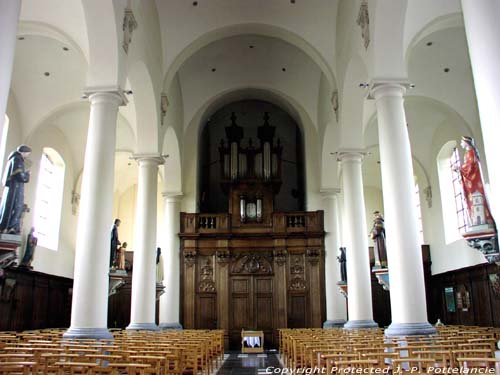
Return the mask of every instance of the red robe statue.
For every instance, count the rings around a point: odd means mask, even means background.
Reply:
[[[482,195],[484,204],[484,212],[486,223],[493,226],[494,222],[489,208],[484,189],[479,161],[474,146],[467,145],[464,157],[464,163],[460,166],[460,170],[465,199],[467,203],[469,218],[473,211],[473,195],[476,191]]]

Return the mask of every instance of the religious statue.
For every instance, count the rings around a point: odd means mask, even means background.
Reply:
[[[161,254],[161,248],[159,247],[157,248],[156,263],[156,282],[161,284],[162,283],[164,278],[163,267],[163,260]]]
[[[370,237],[374,242],[374,249],[375,267],[387,267],[387,257],[385,241],[385,234],[384,219],[382,215],[378,210],[373,213],[373,225],[372,229],[370,233]]]
[[[25,248],[25,252],[22,259],[20,266],[21,267],[32,269],[31,263],[33,259],[35,248],[36,250],[37,242],[37,238],[34,233],[36,229],[32,227],[29,234],[28,234]]]
[[[21,234],[21,217],[24,207],[24,184],[28,182],[30,177],[30,171],[25,169],[25,160],[28,165],[28,161],[26,159],[32,150],[29,146],[23,144],[18,147],[17,150],[11,153],[8,158],[8,163],[6,167],[3,182],[4,188],[0,208],[0,230],[2,233],[17,234]]]
[[[128,245],[127,242],[124,242],[117,250],[117,269],[120,270],[125,270],[125,254]]]
[[[464,160],[459,169],[464,196],[467,204],[467,211],[470,229],[474,230],[479,226],[484,226],[491,229],[495,228],[495,224],[487,201],[485,193],[478,149],[476,147],[473,138],[464,135],[461,140],[461,146],[465,149]]]
[[[121,220],[117,218],[114,222],[111,232],[110,264],[110,268],[114,269],[115,267],[116,269],[117,255],[117,250],[121,243],[118,238],[118,228],[121,224]]]
[[[339,260],[341,274],[341,278],[340,282],[343,284],[347,283],[347,279],[346,260],[346,248],[344,247],[340,247],[340,253],[338,257],[337,255],[338,262]]]

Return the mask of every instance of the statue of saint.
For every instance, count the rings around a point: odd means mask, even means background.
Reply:
[[[124,242],[117,250],[117,269],[120,270],[125,270],[125,254],[128,245],[127,242]]]
[[[36,229],[32,227],[29,234],[28,234],[26,243],[25,252],[22,259],[20,266],[23,267],[27,268],[32,269],[31,263],[33,259],[35,248],[36,250],[37,242],[37,238],[34,233]]]
[[[161,284],[163,282],[164,278],[163,265],[163,261],[161,253],[161,248],[159,247],[157,248],[156,263],[156,282]]]
[[[24,207],[24,184],[28,182],[30,177],[30,171],[25,169],[25,163],[26,159],[32,150],[28,145],[20,145],[17,149],[9,155],[7,164],[3,180],[4,189],[0,206],[0,232],[12,234],[21,234],[21,217]]]
[[[346,248],[344,247],[340,247],[340,253],[338,257],[337,255],[338,262],[339,260],[341,275],[341,283],[343,284],[347,283],[347,279],[346,260]]]
[[[387,267],[387,257],[385,241],[385,234],[384,219],[382,215],[378,210],[373,213],[373,225],[372,229],[370,233],[370,237],[374,242],[374,249],[375,267]]]
[[[118,238],[118,228],[121,224],[121,220],[117,218],[114,222],[111,232],[110,264],[110,268],[115,269],[117,264],[117,250],[121,243]]]
[[[479,153],[475,145],[473,138],[464,135],[461,140],[461,146],[465,149],[464,160],[459,170],[465,199],[467,204],[467,210],[469,221],[469,225],[472,227],[480,225],[486,225],[490,228],[494,228],[495,224],[487,201],[484,188],[480,162]]]

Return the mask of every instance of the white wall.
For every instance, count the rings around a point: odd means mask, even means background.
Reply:
[[[73,278],[74,255],[76,240],[76,234],[77,216],[73,215],[71,202],[74,171],[71,149],[65,135],[56,127],[48,125],[38,129],[26,142],[31,146],[33,151],[30,158],[33,162],[30,182],[25,187],[25,202],[31,209],[30,213],[25,217],[23,228],[23,232],[27,234],[33,222],[33,218],[39,171],[39,165],[42,153],[44,147],[50,147],[57,151],[65,162],[65,170],[63,195],[59,236],[59,245],[57,251],[47,249],[41,246],[37,246],[32,265],[36,271],[72,278]]]

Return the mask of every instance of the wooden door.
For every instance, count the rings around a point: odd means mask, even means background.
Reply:
[[[264,331],[266,348],[273,347],[274,312],[273,303],[273,276],[232,276],[230,279],[230,325],[229,336],[230,346],[233,350],[241,348],[241,329],[254,330],[260,330]]]

